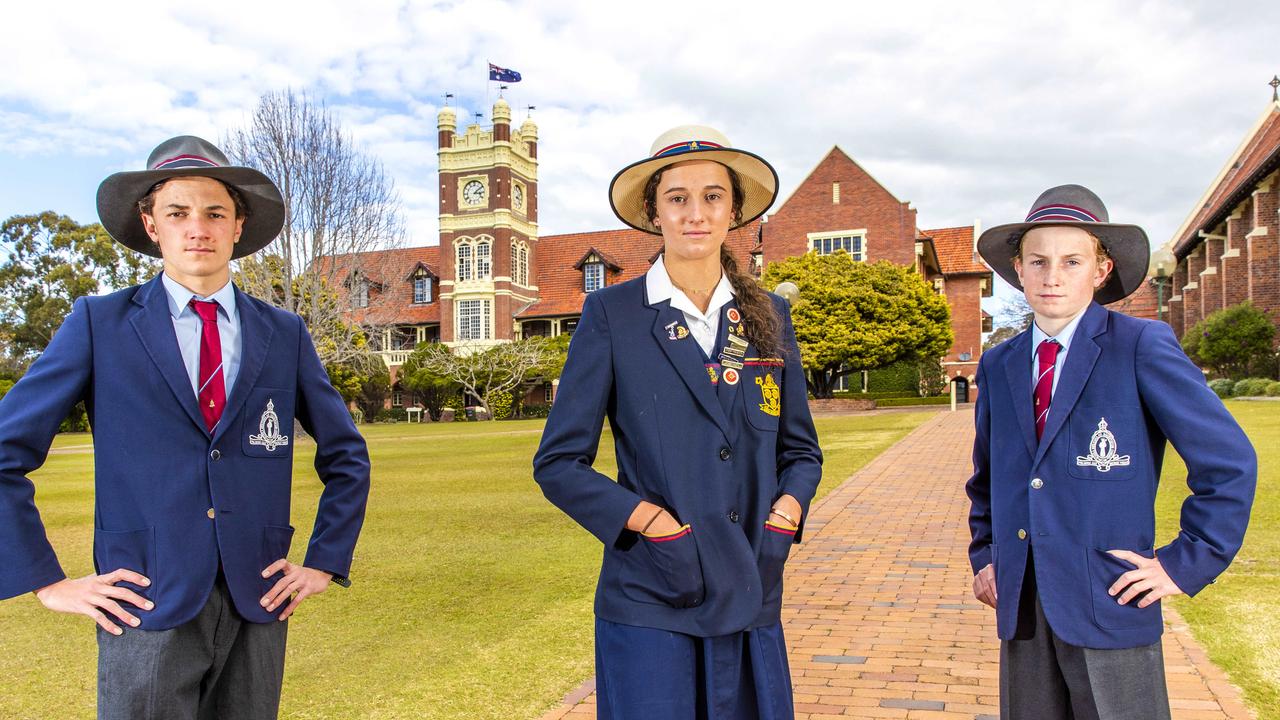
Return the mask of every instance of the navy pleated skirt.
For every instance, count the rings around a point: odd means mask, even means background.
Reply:
[[[782,720],[793,720],[794,714],[790,673],[781,623],[723,636],[703,638],[657,629],[622,625],[597,618],[595,629],[597,703],[599,720]]]

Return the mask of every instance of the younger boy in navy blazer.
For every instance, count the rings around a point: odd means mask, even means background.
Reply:
[[[1159,601],[1165,596],[1197,593],[1224,571],[1240,548],[1248,521],[1256,479],[1256,458],[1251,443],[1184,353],[1167,324],[1133,318],[1102,307],[1134,292],[1146,279],[1150,251],[1145,233],[1136,226],[1110,223],[1103,202],[1084,186],[1066,185],[1043,192],[1024,222],[993,227],[979,238],[979,253],[996,272],[1023,292],[1036,317],[1031,328],[983,355],[979,368],[973,474],[965,487],[972,502],[970,555],[976,598],[996,609],[1001,649],[1001,717],[1007,719],[1170,718],[1160,642],[1163,627]],[[1179,534],[1162,545],[1157,540],[1153,508],[1167,441],[1186,462],[1191,495],[1183,502]]]

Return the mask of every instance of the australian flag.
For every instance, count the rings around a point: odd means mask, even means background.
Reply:
[[[521,82],[521,74],[514,70],[500,67],[491,63],[489,65],[489,80],[510,83]]]

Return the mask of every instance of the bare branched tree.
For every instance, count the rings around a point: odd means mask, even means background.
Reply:
[[[535,337],[486,347],[463,343],[450,348],[441,343],[423,343],[415,350],[410,360],[415,366],[458,384],[468,393],[480,399],[487,416],[493,418],[489,403],[499,393],[513,391],[531,378],[540,375],[548,365],[553,363],[561,351],[545,338]]]
[[[405,236],[398,192],[380,162],[358,147],[327,108],[305,95],[288,90],[263,94],[248,127],[231,132],[223,143],[233,161],[261,170],[278,184],[287,207],[287,218],[279,238],[260,254],[238,261],[237,280],[246,292],[305,318],[324,364],[368,364],[371,359],[365,338],[379,326],[378,306],[392,298],[377,289],[397,279],[383,276],[371,251],[402,246]]]

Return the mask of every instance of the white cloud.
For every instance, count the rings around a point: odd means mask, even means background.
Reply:
[[[1116,218],[1145,224],[1156,242],[1168,239],[1270,97],[1264,83],[1280,64],[1252,48],[1271,48],[1280,10],[1273,2],[1018,3],[862,3],[662,2],[621,4],[584,2],[342,3],[335,0],[276,3],[233,1],[204,7],[132,2],[129,8],[95,2],[23,4],[0,11],[9,33],[12,70],[0,76],[0,141],[10,156],[48,163],[138,162],[165,136],[190,132],[214,138],[245,122],[261,92],[291,87],[322,97],[364,147],[382,160],[397,182],[414,242],[430,242],[435,234],[435,116],[445,91],[457,93],[460,120],[493,101],[495,88],[485,86],[486,60],[517,69],[526,79],[508,90],[517,126],[531,103],[540,129],[541,219],[545,233],[615,226],[604,192],[614,171],[645,154],[653,137],[676,123],[699,122],[720,126],[735,142],[774,161],[787,194],[833,145],[839,144],[899,197],[913,202],[924,227],[1014,220],[1045,186],[1076,181],[1098,190]],[[71,206],[93,188],[49,186],[50,206]]]

